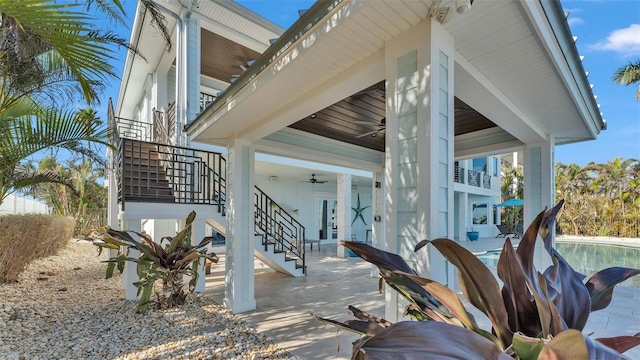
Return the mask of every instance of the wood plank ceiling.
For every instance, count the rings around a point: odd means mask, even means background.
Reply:
[[[381,82],[358,92],[289,126],[295,129],[379,151],[384,151],[385,143],[385,98],[384,81]],[[455,115],[454,132],[455,136],[495,127],[494,123],[457,98],[455,98]]]

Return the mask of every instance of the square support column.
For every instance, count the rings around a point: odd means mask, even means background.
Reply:
[[[531,224],[537,215],[546,208],[549,209],[555,205],[555,180],[554,157],[554,147],[555,143],[553,138],[549,138],[546,142],[525,145],[523,151],[523,168],[524,178],[523,177],[524,202],[523,216],[525,232],[527,227]],[[534,264],[541,272],[553,263],[543,247],[542,241],[537,241],[534,257]],[[555,232],[555,228],[550,230]]]
[[[196,245],[200,243],[205,236],[205,225],[206,219],[202,217],[197,216],[192,225],[192,229],[191,244]],[[195,288],[195,293],[204,293],[205,291],[206,276],[205,271],[205,259],[201,258],[199,261],[197,272],[198,272],[198,277]]]
[[[227,225],[225,271],[226,275],[225,282],[225,291],[224,306],[229,308],[235,313],[250,311],[256,308],[254,293],[254,249],[255,245],[254,232],[254,196],[255,192],[254,185],[254,148],[252,144],[235,139],[230,139],[227,148],[228,153],[227,160],[227,186],[226,211]]]
[[[351,240],[351,181],[351,175],[338,173],[337,176],[337,208],[336,212],[338,233],[338,240]],[[346,248],[338,242],[337,249],[337,257],[346,257],[347,255]]]
[[[455,54],[452,37],[435,21],[428,19],[385,43],[385,54],[387,98],[386,156],[385,161],[386,225],[387,250],[403,257],[421,276],[428,277],[443,284],[448,284],[447,261],[429,246],[414,254],[413,248],[420,240],[450,237],[453,233],[453,142],[454,118],[453,61]],[[391,321],[400,321],[406,304],[395,291],[388,288],[385,294],[385,317]]]
[[[127,300],[135,300],[139,299],[137,292],[137,287],[132,284],[140,280],[137,271],[137,264],[126,260],[122,277],[122,284],[125,291]],[[122,226],[121,230],[126,230],[135,231],[141,233],[142,231],[141,219],[128,219],[124,217],[125,213],[120,213],[120,218]],[[136,258],[140,257],[140,252],[131,248],[129,251],[129,257]]]

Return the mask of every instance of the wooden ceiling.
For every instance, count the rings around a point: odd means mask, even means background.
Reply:
[[[385,142],[385,94],[384,81],[383,81],[350,96],[289,126],[291,128],[307,132],[340,141],[384,152]],[[454,132],[455,136],[495,127],[494,123],[457,98],[455,98],[455,123]]]
[[[233,75],[239,75],[244,71],[241,66],[245,66],[248,61],[257,59],[261,54],[234,42],[226,38],[206,30],[202,28],[201,35],[201,74],[229,83]]]

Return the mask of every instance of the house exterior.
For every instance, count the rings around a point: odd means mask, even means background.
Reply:
[[[143,218],[169,229],[192,208],[198,213],[194,237],[205,236],[205,223],[224,231],[226,238],[226,277],[225,304],[236,313],[255,309],[252,257],[272,245],[301,258],[300,266],[304,271],[304,238],[311,238],[298,220],[258,185],[256,163],[262,153],[371,173],[371,188],[360,194],[349,171],[337,172],[332,218],[337,239],[350,239],[356,195],[367,201],[357,208],[369,207],[368,234],[373,245],[404,257],[421,274],[448,285],[456,276],[442,256],[428,248],[414,254],[413,245],[425,238],[449,237],[463,242],[466,230],[476,216],[473,209],[486,205],[486,223],[477,224],[485,236],[496,234],[492,206],[500,201],[499,154],[521,151],[525,178],[524,223],[530,222],[539,211],[554,204],[554,146],[593,139],[605,128],[560,3],[552,0],[477,1],[448,0],[384,1],[342,0],[317,2],[288,29],[282,29],[231,1],[156,2],[171,32],[173,46],[168,50],[143,7],[138,6],[131,38],[147,59],[131,54],[127,57],[117,105],[108,117],[120,136],[115,140],[121,151],[113,156],[115,173],[110,179],[110,225],[141,230]],[[386,317],[394,322],[403,307],[392,292],[386,294]],[[124,277],[129,296],[134,296],[135,269],[128,268]],[[346,255],[343,247],[338,245],[338,255]]]

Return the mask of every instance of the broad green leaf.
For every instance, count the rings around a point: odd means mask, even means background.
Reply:
[[[386,269],[391,271],[396,270],[400,270],[406,273],[418,274],[407,264],[403,258],[395,254],[380,250],[366,244],[342,240],[341,244],[348,248],[360,257],[382,269]]]
[[[615,351],[599,342],[595,341],[589,337],[574,329],[570,329],[560,333],[548,342],[541,352],[538,358],[540,360],[589,360],[593,359],[602,360],[621,360],[623,357]]]
[[[538,358],[540,360],[589,360],[589,353],[582,332],[572,329],[562,332],[549,341],[546,346],[544,346]]]
[[[441,254],[457,268],[459,273],[460,283],[463,293],[473,306],[485,313],[492,323],[494,331],[504,346],[508,346],[511,342],[513,334],[509,327],[508,321],[508,317],[499,285],[490,270],[473,254],[452,240],[442,238],[431,241],[431,244],[435,246]]]
[[[539,338],[527,336],[521,333],[514,333],[512,346],[515,353],[520,360],[536,360],[544,345],[544,340]]]
[[[636,269],[620,267],[612,267],[600,271],[589,278],[585,284],[591,298],[591,311],[597,311],[605,308],[610,304],[612,297],[614,288],[618,283],[622,282],[631,277],[640,274],[640,269]]]
[[[468,329],[438,322],[428,321],[426,322],[400,322],[392,325],[373,337],[360,339],[354,343],[352,359],[382,360],[413,359],[434,359],[497,360],[513,360],[510,356],[505,353],[494,343]]]

